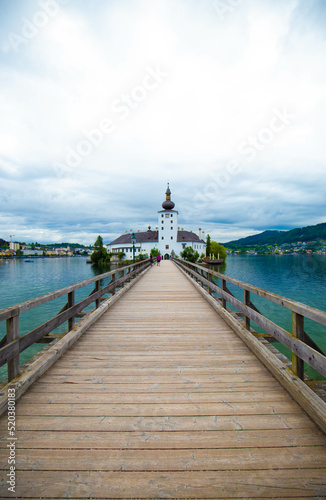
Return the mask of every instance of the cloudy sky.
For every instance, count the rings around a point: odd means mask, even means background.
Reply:
[[[15,234],[14,240],[20,241],[93,243],[100,233],[106,243],[125,231],[155,227],[168,180],[182,227],[196,231],[200,227],[221,243],[268,229],[287,229],[325,222],[326,62],[326,0],[87,0],[0,0],[0,235]]]

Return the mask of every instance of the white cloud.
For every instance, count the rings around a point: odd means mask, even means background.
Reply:
[[[143,0],[136,3],[126,0],[122,2],[98,2],[96,10],[89,5],[68,2],[35,36],[20,46],[18,53],[12,50],[8,41],[9,30],[21,33],[21,19],[26,15],[30,20],[39,8],[17,1],[15,10],[4,12],[0,24],[4,28],[0,56],[3,62],[0,74],[0,174],[4,232],[44,234],[43,239],[57,240],[59,235],[92,240],[100,230],[109,237],[117,234],[128,226],[154,224],[168,179],[188,228],[207,225],[227,240],[271,226],[291,227],[320,222],[324,198],[324,120],[326,109],[325,41],[318,20],[323,18],[325,7],[319,2],[309,7],[303,2],[242,2],[221,19],[210,0],[200,2]],[[268,129],[275,110],[286,110],[294,116],[283,130],[254,152],[253,159],[239,153],[240,145]],[[112,120],[113,128],[61,177],[57,177],[52,162],[65,163],[68,152],[77,148],[106,119]],[[212,187],[212,164],[222,171],[233,161],[239,162],[240,172],[224,185]],[[166,74],[152,91],[144,88],[144,79],[149,67]],[[203,201],[189,208],[195,197]],[[117,111],[117,103],[126,110],[125,114]],[[67,213],[71,220],[76,230],[69,227]]]

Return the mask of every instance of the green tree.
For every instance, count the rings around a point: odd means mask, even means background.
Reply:
[[[211,238],[209,234],[207,235],[206,246],[206,257],[210,257],[209,256],[211,252]]]
[[[126,255],[125,252],[119,252],[118,255],[119,260],[122,260],[125,256]]]
[[[227,255],[225,247],[214,241],[211,241],[210,245],[211,251],[210,253],[214,255],[217,259],[218,258],[218,254],[220,259],[224,259],[225,260]]]
[[[140,261],[144,260],[148,258],[148,255],[146,254],[140,254],[136,257],[136,261]]]
[[[104,246],[102,237],[99,235],[94,245],[94,250],[91,256],[91,259],[93,263],[102,263],[107,261],[109,257],[107,250]]]
[[[180,254],[183,259],[194,263],[198,260],[199,256],[199,253],[189,246],[187,246]]]
[[[160,253],[159,249],[155,248],[152,248],[150,252],[154,259],[155,258],[160,254]]]

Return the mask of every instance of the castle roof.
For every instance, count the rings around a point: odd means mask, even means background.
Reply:
[[[135,233],[136,241],[135,243],[156,242],[158,242],[158,231],[155,231],[149,230],[145,232],[139,232]],[[127,233],[118,237],[117,239],[110,243],[110,245],[123,244],[131,244],[131,233]]]
[[[177,242],[200,242],[205,243],[204,240],[200,239],[199,236],[191,231],[186,231],[182,230],[177,232]]]
[[[152,243],[158,242],[158,231],[149,230],[145,232],[139,232],[135,233],[136,240],[135,244],[139,243],[154,242]],[[198,242],[205,243],[204,240],[200,239],[198,235],[190,231],[178,230],[177,235],[177,242]],[[131,244],[131,233],[127,233],[120,236],[115,240],[108,244],[110,245],[120,245]]]

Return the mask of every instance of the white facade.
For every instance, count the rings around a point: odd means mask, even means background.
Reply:
[[[169,254],[170,255],[173,249],[175,254],[180,254],[177,250],[178,246],[177,244],[178,226],[178,212],[175,210],[163,210],[158,212],[158,247],[160,251],[161,255]]]

